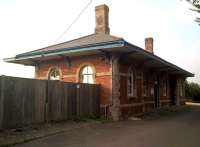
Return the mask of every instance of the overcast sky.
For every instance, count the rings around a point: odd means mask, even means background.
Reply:
[[[32,67],[14,64],[3,63],[3,58],[12,57],[17,54],[29,51],[57,43],[67,41],[82,36],[94,33],[95,23],[95,19],[94,6],[105,3],[110,7],[110,26],[111,34],[117,36],[122,37],[129,42],[141,47],[144,47],[144,37],[154,37],[154,50],[155,54],[195,74],[195,78],[189,79],[200,83],[200,27],[193,21],[196,15],[195,13],[190,11],[187,3],[180,0],[169,0],[165,1],[161,0],[120,0],[116,1],[110,0],[94,0],[82,16],[60,40],[56,42],[55,41],[71,23],[90,0],[0,0],[0,68],[0,74],[14,76],[27,77],[31,78],[34,77],[34,68]]]

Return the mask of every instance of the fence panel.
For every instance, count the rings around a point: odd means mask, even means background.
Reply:
[[[99,99],[99,87],[98,85],[86,84],[80,84],[79,95],[79,109],[80,117],[94,117],[99,115],[99,104],[100,106]]]
[[[67,112],[66,112],[67,114],[67,118],[70,119],[74,118],[77,114],[77,103],[76,98],[77,94],[76,89],[77,91],[77,85],[73,83],[67,83],[69,84],[64,84],[65,90],[65,94],[67,98],[67,110],[66,108]]]
[[[25,95],[27,91],[26,91],[25,87],[26,87],[24,83],[22,81],[24,80],[10,77],[4,77],[4,103],[3,126],[4,128],[19,127],[23,124],[23,113],[24,106],[23,104]]]
[[[48,109],[49,110],[48,113],[48,120],[51,121],[55,121],[62,120],[61,115],[61,101],[63,93],[62,84],[61,82],[57,81],[48,81]]]
[[[37,123],[44,123],[46,120],[51,121],[55,121],[66,120],[71,119],[78,116],[82,117],[99,116],[99,86],[90,84],[70,83],[55,81],[40,80],[19,78],[3,76],[0,76],[0,129],[23,127],[21,126]]]
[[[21,127],[21,126],[30,124],[35,123],[39,123],[44,121],[44,99],[46,96],[44,90],[45,92],[45,81],[36,81],[32,79],[15,78],[11,77],[4,77],[4,97],[3,124],[3,128]]]
[[[46,81],[42,80],[34,80],[34,97],[35,101],[34,99],[35,105],[35,123],[41,123],[45,121],[45,99],[47,94],[46,93]]]
[[[3,97],[4,93],[4,90],[2,86],[3,84],[3,76],[0,76],[0,130],[3,129],[3,125],[2,127],[3,123],[3,112],[4,106],[3,101],[4,95]]]
[[[55,81],[49,81],[48,84],[48,108],[49,106],[48,112],[49,116],[48,117],[49,121],[55,121],[71,119],[76,116],[76,84],[74,83],[70,83]]]
[[[93,112],[96,117],[99,117],[100,115],[100,85],[95,85],[93,88],[93,92],[92,90],[93,94],[94,99],[95,98],[92,105],[93,105]]]

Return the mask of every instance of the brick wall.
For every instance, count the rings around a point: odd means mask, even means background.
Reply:
[[[44,62],[38,66],[36,68],[36,78],[39,79],[47,79],[48,77],[49,70],[53,67],[57,67],[60,70],[61,74],[61,80],[65,81],[66,82],[80,82],[79,79],[79,73],[82,67],[86,65],[90,65],[93,69],[95,73],[94,76],[95,80],[95,84],[100,84],[101,86],[100,98],[101,106],[103,107],[108,104],[109,104],[109,100],[111,96],[111,65],[107,62],[105,62],[103,56],[99,55],[93,55],[89,56],[75,57],[70,59],[70,64],[68,64],[68,62],[61,58],[56,59]]]
[[[134,115],[138,115],[150,111],[155,108],[154,87],[156,79],[159,81],[159,100],[158,107],[166,107],[170,106],[170,89],[169,76],[167,73],[163,73],[146,69],[141,66],[141,63],[134,61],[134,63],[119,63],[119,74],[120,78],[119,94],[121,115],[123,116]],[[68,62],[61,58],[56,59],[44,62],[36,67],[36,78],[41,79],[47,79],[49,71],[52,67],[56,67],[60,70],[61,74],[61,80],[68,82],[79,82],[79,74],[80,70],[83,66],[88,65],[92,66],[94,73],[95,83],[101,85],[100,98],[101,106],[101,110],[102,114],[110,115],[110,112],[107,106],[111,104],[112,86],[112,68],[110,63],[104,59],[103,55],[92,55],[90,56],[75,57],[70,59],[70,65]],[[136,81],[137,93],[136,97],[128,97],[127,92],[127,86],[128,68],[132,65],[136,70]],[[144,94],[144,90],[143,83],[144,77],[148,80],[147,93],[146,97]],[[177,87],[180,87],[182,81],[183,84],[185,79],[179,79],[179,81],[177,77],[178,83]],[[180,98],[180,104],[184,104],[184,92]],[[166,82],[166,91],[164,94],[164,85]],[[181,90],[176,90],[177,93]]]
[[[159,85],[159,100],[158,107],[168,107],[170,104],[170,93],[169,76],[167,73],[163,73],[149,70],[146,69],[141,66],[141,63],[134,61],[134,63],[121,63],[120,66],[120,98],[121,106],[122,116],[132,115],[139,115],[145,112],[151,111],[151,110],[155,108],[155,106],[154,93],[151,93],[152,90],[154,90],[154,84],[156,80],[156,77],[158,77]],[[128,68],[131,66],[135,67],[136,73],[136,79],[137,95],[134,97],[128,97],[127,92]],[[148,82],[147,83],[147,95],[144,95],[144,89],[143,82],[144,78],[146,78]],[[166,82],[166,92],[164,92],[165,86],[164,86]]]

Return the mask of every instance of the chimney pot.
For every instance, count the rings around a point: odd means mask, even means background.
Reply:
[[[153,38],[151,37],[147,37],[149,38],[145,38],[145,50],[151,53],[155,52],[153,50]]]
[[[110,33],[109,24],[109,7],[107,5],[103,4],[103,5],[96,6],[95,8],[96,24],[95,33],[98,34],[108,34]]]

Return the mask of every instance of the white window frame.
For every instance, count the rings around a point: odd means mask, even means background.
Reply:
[[[51,68],[50,69],[48,75],[48,80],[60,80],[61,78],[61,72],[59,68],[57,67],[53,67]],[[55,72],[59,74],[56,79],[56,77],[53,78],[55,79],[51,78],[52,76],[50,75],[54,72],[55,75]]]
[[[87,65],[86,65],[82,67],[79,74],[80,78],[80,83],[84,83],[93,84],[95,83],[94,79],[95,81],[94,76],[94,71],[92,67],[93,66]],[[90,67],[92,71],[92,73],[85,73],[83,75],[83,71],[86,67],[87,68]],[[83,82],[84,76],[92,76],[92,82],[89,81],[89,77],[87,77],[87,82]],[[86,71],[88,72],[88,70]]]
[[[143,78],[143,96],[148,96],[148,80],[144,75]],[[146,87],[145,85],[146,82]]]
[[[163,96],[167,96],[167,78],[164,78],[163,83]]]
[[[128,72],[127,83],[127,96],[130,97],[136,97],[137,95],[137,89],[136,91],[137,87],[136,89],[137,85],[136,87],[137,82],[136,81],[136,77],[135,70],[133,68],[129,68]]]

